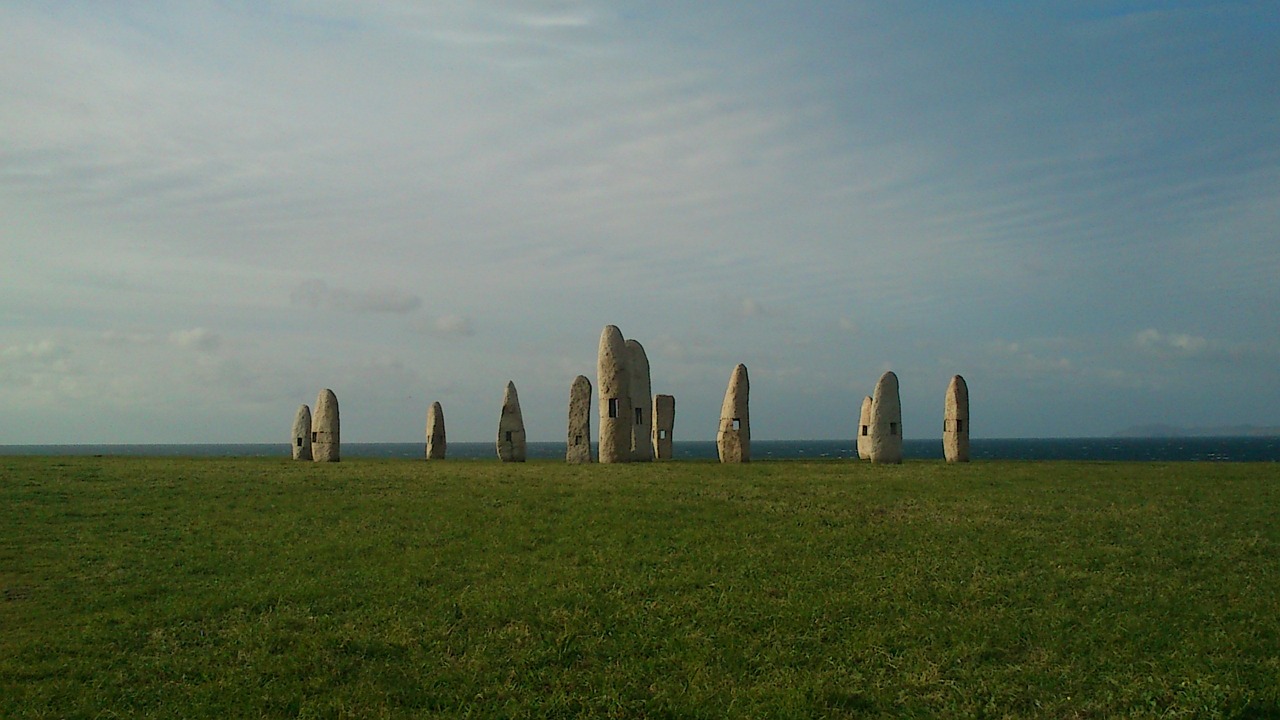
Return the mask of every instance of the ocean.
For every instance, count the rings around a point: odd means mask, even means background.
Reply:
[[[1235,462],[1280,462],[1280,437],[1187,437],[1179,438],[1064,438],[1042,439],[971,439],[970,453],[972,460],[1184,461]],[[0,455],[76,455],[196,457],[288,457],[291,451],[288,442],[259,444],[15,445],[0,445]],[[853,440],[807,440],[803,441],[752,441],[753,461],[811,459],[856,459]],[[419,443],[342,443],[343,457],[421,459],[425,444]],[[449,442],[448,457],[455,460],[484,460],[497,458],[493,443]],[[676,460],[711,460],[717,457],[714,441],[676,441],[674,451]],[[909,460],[942,459],[941,440],[905,439],[903,456]],[[564,442],[530,442],[527,449],[529,459],[561,459],[565,454]]]

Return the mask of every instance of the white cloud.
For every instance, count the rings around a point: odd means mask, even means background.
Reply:
[[[221,336],[205,328],[193,328],[185,330],[173,331],[169,336],[169,341],[180,348],[198,351],[204,353],[212,352],[218,349],[222,342]]]
[[[441,315],[430,322],[430,331],[440,336],[455,337],[470,337],[476,335],[475,328],[471,326],[471,321],[460,315]]]

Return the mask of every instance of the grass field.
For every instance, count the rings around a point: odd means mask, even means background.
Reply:
[[[776,462],[733,467],[701,462],[614,466],[358,460],[325,466],[278,459],[0,458],[0,717],[752,717],[1195,717],[1280,718],[1280,474],[1274,464],[914,463],[890,467],[844,462]]]

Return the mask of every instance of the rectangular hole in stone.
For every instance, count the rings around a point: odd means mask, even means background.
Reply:
[[[664,429],[660,429],[659,432],[659,439],[665,440],[667,437],[667,431]]]
[[[898,423],[894,422],[890,422],[890,433],[888,433],[892,436],[898,436]]]
[[[739,418],[732,418],[732,430],[739,430],[741,424]]]
[[[608,418],[618,418],[618,398],[610,398],[608,401]]]
[[[302,437],[298,437],[297,439],[296,437],[296,446],[298,447],[302,447],[303,443],[303,439]]]
[[[643,425],[643,417],[642,408],[635,408],[635,424],[639,425]]]
[[[964,419],[958,419],[955,421],[956,427],[956,432],[964,432]]]
[[[314,443],[318,442],[318,432],[312,432],[311,436],[312,438],[312,442]]]
[[[511,442],[513,438],[513,432],[511,431],[506,431],[505,434],[505,441],[507,442]]]

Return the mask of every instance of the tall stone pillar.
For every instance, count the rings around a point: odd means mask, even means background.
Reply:
[[[624,343],[628,353],[626,357],[629,376],[629,396],[631,400],[632,415],[630,448],[632,462],[649,462],[653,459],[652,430],[652,408],[650,366],[644,349],[638,341],[628,338]]]
[[[720,463],[746,463],[750,461],[749,383],[746,365],[738,364],[733,372],[723,401],[717,436],[717,447]]]
[[[675,399],[672,395],[659,394],[654,396],[653,423],[653,431],[652,438],[654,453],[657,460],[671,460],[673,456],[673,436],[675,412]]]
[[[903,434],[898,380],[896,374],[890,371],[883,374],[875,386],[872,405],[870,427],[870,459],[873,464],[897,464],[902,462]]]
[[[501,413],[498,430],[496,447],[498,456],[503,462],[526,462],[526,443],[525,430],[516,389],[513,382],[508,382],[504,393]]]
[[[340,462],[340,426],[338,401],[333,391],[326,388],[319,393],[312,421],[311,447],[313,460],[317,462]]]
[[[447,443],[444,417],[442,407],[439,402],[433,402],[429,408],[427,416],[425,436],[425,459],[430,460],[445,459],[447,450]]]
[[[592,390],[591,383],[587,377],[578,375],[571,385],[569,400],[566,457],[566,462],[572,464],[583,464],[593,462],[590,433],[591,396]]]
[[[310,408],[304,404],[297,409],[292,429],[291,450],[293,460],[303,460],[308,461],[312,460],[311,439],[311,428],[312,422]]]
[[[630,376],[627,366],[628,351],[621,331],[615,325],[607,325],[602,332],[598,351],[597,384],[600,423],[599,436],[599,462],[604,463],[620,463],[630,461],[632,434],[631,427],[633,413],[629,390]]]
[[[970,458],[969,453],[969,401],[967,385],[963,377],[959,375],[954,375],[947,388],[944,404],[943,447],[945,462],[968,462]]]

